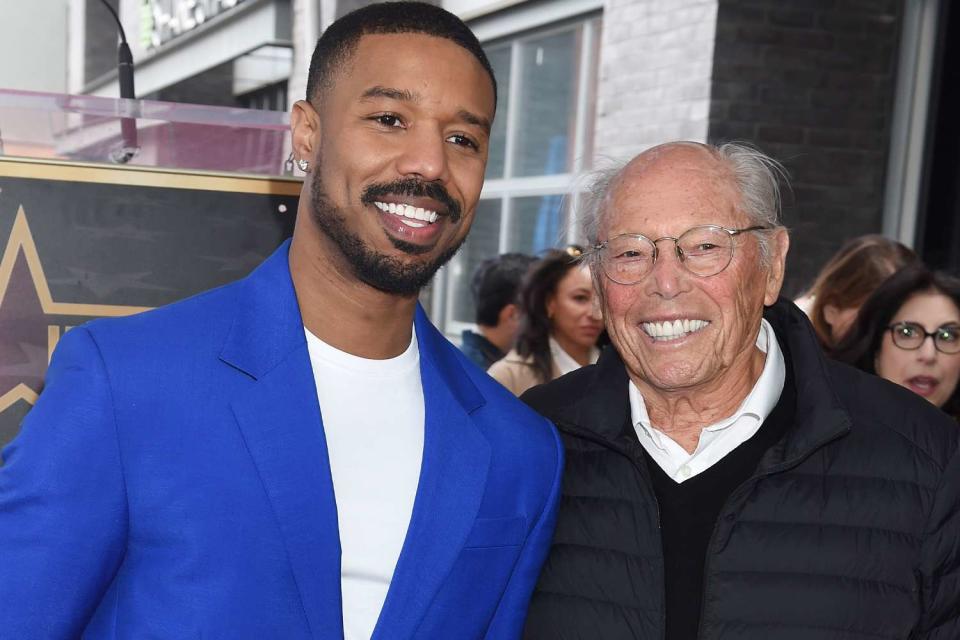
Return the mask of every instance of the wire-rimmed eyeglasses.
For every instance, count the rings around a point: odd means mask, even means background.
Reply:
[[[920,348],[928,337],[932,338],[936,350],[949,355],[960,353],[960,326],[954,325],[944,325],[931,332],[926,331],[924,327],[914,322],[904,321],[891,324],[886,328],[890,330],[894,345],[905,350],[916,350]]]
[[[659,256],[658,243],[663,240],[674,241],[676,255],[685,269],[696,276],[707,277],[720,273],[731,263],[734,253],[735,237],[746,232],[769,230],[769,226],[757,225],[739,229],[732,229],[716,225],[701,225],[689,229],[677,237],[665,236],[653,240],[641,234],[622,234],[599,243],[593,247],[591,252],[599,263],[605,275],[617,284],[630,285],[638,283],[651,271]]]

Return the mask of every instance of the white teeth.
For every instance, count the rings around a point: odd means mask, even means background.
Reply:
[[[406,218],[401,218],[401,222],[406,225],[415,228],[420,228],[426,226],[426,223]]]
[[[642,323],[643,330],[651,337],[659,341],[673,340],[698,331],[708,325],[708,321],[693,319],[678,319],[672,322],[668,321],[660,322],[648,322]]]
[[[405,219],[422,221],[428,223],[434,223],[438,217],[437,211],[427,210],[421,207],[415,207],[405,204],[374,202],[375,206],[382,211],[391,213],[399,216]],[[421,227],[426,225],[409,225]]]

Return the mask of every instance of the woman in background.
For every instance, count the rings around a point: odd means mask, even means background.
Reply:
[[[858,310],[867,298],[883,281],[900,268],[917,260],[917,256],[908,248],[902,244],[879,235],[866,235],[849,240],[840,249],[823,267],[808,292],[795,302],[809,315],[822,346],[829,352],[840,342],[856,318]]]
[[[519,299],[522,314],[521,327],[515,348],[488,369],[490,375],[518,396],[531,387],[554,379],[579,367],[596,362],[598,356],[597,341],[603,330],[598,301],[592,283],[588,267],[578,262],[582,251],[579,247],[569,247],[566,251],[552,250],[533,266],[521,285]]]
[[[878,375],[913,391],[956,418],[960,418],[960,392],[957,387],[960,376],[960,280],[928,269],[922,263],[915,263],[899,271],[883,283],[863,305],[849,334],[837,348],[835,357],[868,372]]]

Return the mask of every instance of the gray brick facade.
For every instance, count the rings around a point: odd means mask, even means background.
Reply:
[[[901,27],[902,3],[895,0],[811,0],[797,3],[778,0],[722,0],[719,7],[714,51],[708,140],[713,141],[748,140],[784,163],[791,176],[792,193],[785,193],[785,223],[793,230],[786,293],[794,293],[809,282],[822,264],[847,238],[881,230],[884,182],[896,73],[898,40]]]
[[[684,139],[704,141],[708,131],[710,107],[710,92],[717,10],[717,1],[706,0],[608,0],[604,5],[595,143],[595,155],[601,160],[605,158],[626,159],[651,146],[667,140]]]

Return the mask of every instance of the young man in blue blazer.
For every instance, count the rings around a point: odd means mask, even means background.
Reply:
[[[417,304],[417,293],[465,239],[479,200],[497,94],[493,73],[475,37],[457,17],[426,3],[390,3],[362,9],[335,22],[317,43],[305,99],[292,112],[293,150],[306,174],[294,236],[245,280],[139,316],[94,322],[66,333],[53,357],[43,393],[5,454],[0,476],[0,635],[13,638],[216,638],[299,639],[514,638],[520,634],[528,600],[552,535],[563,451],[551,426],[471,364],[433,327]]]

